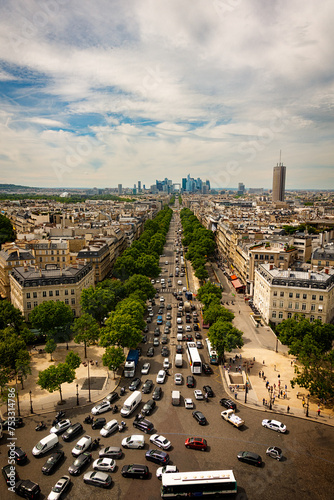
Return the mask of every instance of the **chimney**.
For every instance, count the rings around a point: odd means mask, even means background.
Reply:
[[[273,264],[270,264],[269,266],[269,270],[273,270],[274,267]]]
[[[326,274],[329,274],[329,269],[328,268],[324,268],[326,269],[324,270]]]

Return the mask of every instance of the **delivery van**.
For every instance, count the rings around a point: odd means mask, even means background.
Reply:
[[[58,445],[59,440],[58,439],[58,435],[57,435],[53,433],[47,436],[39,441],[39,443],[33,448],[32,453],[35,456],[39,456],[45,454],[45,453],[53,448]]]
[[[183,363],[182,354],[176,354],[175,357],[175,367],[182,367],[183,365]]]
[[[172,391],[172,405],[177,406],[181,405],[180,404],[180,391]]]
[[[182,341],[183,340],[183,336],[182,333],[177,333],[177,341]]]
[[[139,391],[134,391],[126,400],[121,410],[121,415],[125,417],[126,417],[130,416],[140,403],[142,399],[142,393]]]

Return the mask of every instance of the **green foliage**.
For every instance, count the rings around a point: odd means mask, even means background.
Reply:
[[[108,369],[114,372],[114,376],[115,378],[115,373],[118,369],[125,361],[125,356],[123,350],[119,347],[118,347],[111,346],[106,348],[105,352],[102,357],[102,361],[103,365],[108,367]]]
[[[241,348],[244,343],[242,337],[242,332],[233,326],[231,322],[224,321],[220,318],[210,327],[208,333],[208,337],[213,346],[220,358],[224,360],[224,354],[226,351],[229,352],[236,348]]]
[[[207,271],[204,266],[199,266],[195,272],[195,276],[202,282],[206,280],[204,279],[207,279],[209,275]]]
[[[0,368],[6,368],[11,371],[16,372],[17,367],[16,362],[18,358],[25,356],[26,351],[26,344],[23,339],[16,334],[15,330],[11,327],[8,327],[0,331]]]
[[[8,326],[12,326],[16,332],[20,332],[24,326],[24,319],[22,314],[20,310],[16,308],[7,300],[0,300],[0,331]]]
[[[282,321],[275,329],[282,343],[289,346],[289,352],[297,357],[307,345],[303,341],[305,336],[309,336],[318,347],[321,352],[325,352],[331,349],[334,338],[334,325],[330,324],[323,324],[318,320],[311,322],[307,319],[303,318],[296,314],[293,318]]]
[[[98,322],[88,313],[84,313],[78,318],[76,318],[72,327],[72,330],[74,334],[74,342],[79,344],[84,343],[84,357],[87,358],[87,346],[94,344],[98,340],[100,331]]]
[[[70,351],[67,355],[65,359],[65,363],[69,365],[71,368],[76,369],[80,366],[81,362],[81,359],[79,355],[73,351]]]
[[[226,308],[222,307],[220,304],[215,301],[209,303],[208,307],[205,308],[203,315],[203,322],[210,325],[214,323],[219,319],[225,321],[232,322],[235,317],[233,313]]]
[[[57,346],[57,345],[54,339],[53,338],[49,338],[46,343],[45,347],[45,351],[51,355],[50,361],[53,361],[52,357],[52,353],[56,350]]]
[[[135,274],[128,279],[124,284],[127,296],[136,291],[140,292],[142,300],[145,301],[149,298],[153,298],[156,292],[155,288],[151,283],[149,278],[146,276]]]
[[[208,307],[211,303],[220,304],[221,299],[222,295],[222,291],[219,287],[209,282],[199,288],[198,292],[197,297],[205,306],[206,307]]]
[[[16,235],[11,222],[7,217],[1,214],[0,215],[0,248],[3,243],[14,241],[16,237]]]
[[[144,301],[136,301],[129,298],[122,301],[117,307],[116,311],[111,314],[107,320],[103,329],[101,329],[101,334],[100,345],[107,347],[113,345],[124,347],[135,348],[141,340],[142,336],[141,332],[145,325],[143,318],[145,307]]]
[[[30,314],[29,319],[33,327],[41,331],[41,332],[49,337],[55,337],[64,333],[73,320],[73,314],[70,306],[60,301],[56,302],[52,301],[46,301],[35,307]]]
[[[46,389],[48,392],[52,393],[57,390],[59,390],[60,395],[60,399],[62,402],[62,396],[61,385],[66,382],[71,384],[75,378],[75,370],[70,366],[66,363],[60,363],[56,366],[52,365],[44,371],[39,372],[37,383],[42,389]]]
[[[114,289],[112,286],[98,286],[95,288],[92,286],[82,290],[81,294],[80,303],[82,307],[82,311],[90,315],[101,325],[104,320],[104,318],[108,316],[109,312],[115,309],[116,305],[120,299],[117,295],[117,288]]]
[[[334,401],[334,351],[332,350],[326,353],[321,352],[315,344],[313,351],[308,347],[309,354],[300,353],[299,360],[302,366],[295,366],[296,377],[291,381],[292,388],[296,384],[308,390],[310,394],[319,398],[329,401]]]

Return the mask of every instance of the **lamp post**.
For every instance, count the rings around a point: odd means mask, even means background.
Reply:
[[[30,401],[30,410],[31,414],[35,413],[33,412],[32,399],[32,392],[30,389],[29,393]]]
[[[77,402],[77,406],[79,406],[79,401],[78,386],[78,382],[76,385],[76,394]]]
[[[246,382],[245,389],[245,403],[247,403],[247,399],[248,387],[248,382]]]
[[[88,401],[91,402],[91,398],[90,385],[90,362],[91,361],[87,360],[88,372],[88,388],[89,394]]]
[[[306,417],[310,416],[309,415],[309,402],[310,394],[308,394],[307,397],[306,413]]]
[[[269,394],[270,392],[270,404],[269,409],[272,410],[272,400],[273,390],[273,386],[271,386],[270,389]]]
[[[277,354],[278,350],[278,338],[276,335],[276,346],[275,351]]]

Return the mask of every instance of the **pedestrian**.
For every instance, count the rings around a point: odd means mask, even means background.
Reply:
[[[276,389],[276,384],[273,385],[274,389]]]
[[[259,378],[261,378],[261,370],[259,373]]]
[[[304,408],[305,404],[305,400],[303,397],[302,401],[302,405]]]
[[[253,362],[255,362],[255,357],[253,357]]]
[[[208,401],[208,394],[206,391],[205,395],[205,399],[207,403]]]
[[[319,417],[320,415],[320,406],[318,406],[317,413]]]
[[[283,395],[283,391],[281,389],[280,393],[281,397]]]
[[[262,403],[263,401],[263,405],[265,405],[265,398],[263,398]]]
[[[280,379],[280,374],[278,374],[278,379]]]
[[[96,359],[95,363],[97,367],[98,365],[98,361]]]
[[[236,391],[235,393],[235,398],[236,400],[238,395]]]
[[[240,356],[240,359],[242,359],[242,355],[240,354],[239,358]]]
[[[290,409],[289,405],[288,407],[287,405],[287,413],[289,413]]]
[[[287,385],[285,383],[285,390],[287,390]]]
[[[266,407],[268,405],[267,401],[266,399],[265,403]]]
[[[293,365],[293,361],[291,361],[291,367]]]
[[[276,371],[276,363],[274,366],[274,371]]]
[[[239,313],[240,315],[240,311],[239,309]]]
[[[263,365],[265,365],[265,361],[263,359]]]

